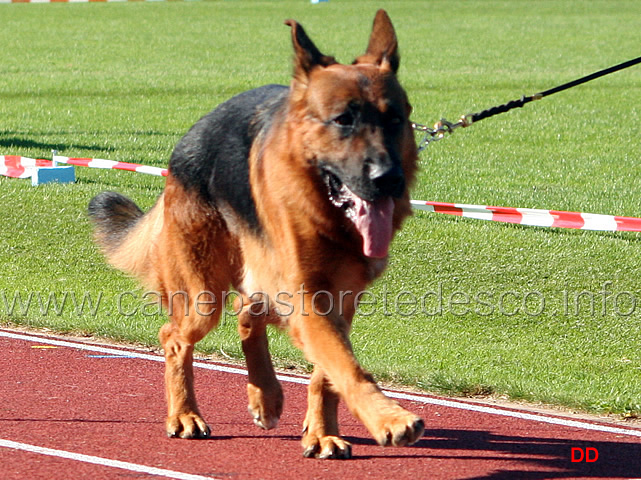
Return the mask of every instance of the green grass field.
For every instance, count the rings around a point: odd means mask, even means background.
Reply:
[[[396,26],[402,55],[400,76],[414,107],[413,120],[423,123],[459,116],[542,90],[640,55],[639,26],[641,3],[635,0],[553,1],[332,1],[317,5],[302,0],[53,5],[0,5],[0,153],[50,159],[51,148],[65,154],[165,166],[175,142],[200,116],[235,93],[267,83],[288,83],[292,48],[284,18],[299,19],[321,50],[347,63],[364,50],[375,9],[385,6]],[[381,379],[455,395],[493,395],[562,405],[592,412],[637,415],[641,410],[641,236],[633,233],[597,233],[513,226],[417,212],[395,240],[389,271],[371,288],[377,304],[365,306],[355,322],[352,342],[361,362]],[[412,197],[416,199],[641,216],[638,198],[641,185],[641,67],[635,67],[485,121],[430,146],[421,156],[421,172]],[[103,190],[119,190],[147,209],[163,188],[163,179],[130,173],[77,168],[77,184],[30,187],[30,181],[0,178],[0,324],[48,328],[156,345],[156,332],[165,319],[134,281],[108,267],[92,242],[85,209],[90,197]],[[242,357],[233,316],[226,316],[219,329],[198,345],[202,352]],[[279,366],[306,364],[284,335],[273,331],[271,344]],[[54,293],[59,301],[46,312],[46,300]],[[72,294],[78,302],[91,298],[95,304],[74,307]]]

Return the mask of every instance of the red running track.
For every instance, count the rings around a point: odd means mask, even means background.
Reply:
[[[126,348],[83,343],[61,338],[0,329],[0,476],[4,479],[53,479],[90,478],[94,479],[171,478],[192,480],[215,479],[482,479],[568,479],[581,478],[626,479],[641,477],[641,429],[413,394],[393,393],[405,407],[423,416],[427,424],[424,438],[409,448],[383,448],[376,445],[363,427],[342,408],[341,412],[342,432],[353,444],[354,459],[342,461],[303,459],[300,443],[300,431],[305,409],[305,378],[289,375],[281,376],[286,397],[285,410],[278,429],[266,432],[255,427],[246,411],[245,378],[241,369],[212,362],[199,362],[195,373],[201,409],[212,429],[212,440],[167,439],[164,434],[163,357]],[[572,462],[586,451],[593,462]]]

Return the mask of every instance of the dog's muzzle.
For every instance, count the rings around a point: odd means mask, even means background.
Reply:
[[[367,176],[354,179],[343,179],[334,168],[321,167],[321,173],[327,187],[329,199],[337,208],[341,209],[347,218],[351,221],[363,240],[363,253],[366,257],[381,258],[387,257],[393,233],[394,198],[398,198],[403,194],[405,187],[405,180],[401,168],[395,165],[386,168],[377,166],[366,168]]]
[[[369,178],[372,183],[375,190],[375,196],[390,196],[396,198],[400,198],[402,195],[405,188],[405,180],[402,169],[398,165],[384,166],[376,165],[369,169]]]

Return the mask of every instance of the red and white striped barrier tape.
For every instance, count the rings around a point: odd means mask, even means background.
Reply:
[[[425,211],[459,216],[469,218],[532,226],[565,228],[598,231],[627,231],[634,232],[641,231],[641,218],[550,210],[485,206],[436,202],[417,200],[411,200],[413,208]],[[99,159],[54,156],[54,161],[58,163],[104,169],[116,169],[160,176],[167,176],[168,170],[163,168],[147,166],[138,164]],[[18,156],[6,155],[0,157],[0,175],[18,178],[29,178],[36,167],[47,166],[52,166],[53,162],[49,160],[34,159]]]
[[[52,161],[71,165],[102,169],[112,169],[130,171],[158,176],[167,176],[168,170],[164,168],[143,165],[125,162],[119,162],[110,160],[86,158],[77,158],[58,156],[54,156]]]
[[[10,155],[4,155],[0,157],[0,175],[15,178],[30,178],[33,174],[34,168],[43,166],[48,167],[52,166],[52,160],[34,159],[25,157]]]
[[[100,159],[54,156],[53,160],[35,159],[25,157],[9,155],[0,156],[0,175],[16,178],[28,178],[32,176],[34,168],[39,167],[50,167],[57,163],[103,169],[112,169],[130,171],[158,176],[167,176],[168,170],[165,168],[155,167],[131,163]]]
[[[453,215],[470,218],[532,226],[566,228],[597,231],[641,231],[641,218],[627,217],[598,214],[523,208],[495,207],[491,206],[458,204],[413,200],[411,202],[414,208],[426,211]]]

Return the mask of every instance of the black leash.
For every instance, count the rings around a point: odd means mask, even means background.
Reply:
[[[444,119],[442,119],[431,128],[425,125],[412,123],[412,127],[417,131],[425,133],[419,144],[419,152],[425,149],[429,143],[442,139],[446,133],[452,133],[454,129],[461,127],[465,128],[484,119],[506,112],[515,108],[520,108],[528,103],[582,84],[601,77],[641,63],[641,57],[633,59],[599,71],[561,85],[530,96],[524,96],[520,99],[511,101],[504,104],[487,109],[477,113],[463,115],[458,122],[452,123]]]

